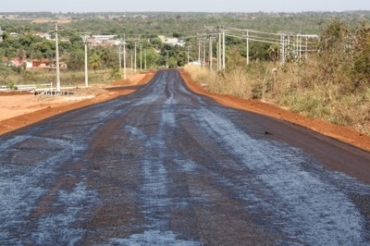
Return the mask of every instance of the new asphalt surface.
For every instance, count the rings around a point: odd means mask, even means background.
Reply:
[[[0,137],[0,245],[370,245],[370,178],[370,153],[289,123],[253,113],[225,107],[206,97],[195,94],[186,87],[178,70],[159,71],[151,81],[132,94],[103,103],[74,110]],[[356,173],[360,173],[362,178],[357,178]]]

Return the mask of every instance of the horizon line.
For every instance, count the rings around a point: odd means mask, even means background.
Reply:
[[[357,9],[359,10],[343,10],[339,11],[321,10],[294,11],[253,11],[249,12],[237,11],[227,11],[223,12],[215,11],[163,11],[91,11],[83,12],[77,11],[75,12],[71,11],[61,12],[63,11],[58,12],[48,11],[0,11],[0,14],[10,14],[31,13],[40,13],[63,14],[69,14],[71,13],[76,14],[80,14],[93,13],[91,14],[116,13],[124,14],[131,13],[179,13],[177,14],[186,13],[198,13],[221,14],[236,13],[245,14],[270,13],[334,13],[357,12],[370,12],[370,10],[363,10]]]

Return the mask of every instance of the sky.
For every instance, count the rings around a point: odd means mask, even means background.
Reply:
[[[162,11],[177,12],[273,12],[293,12],[316,11],[329,11],[336,12],[350,10],[370,10],[370,0],[252,0],[165,0],[73,0],[0,0],[0,12],[38,12],[42,11],[53,12],[73,12],[77,13],[86,12],[145,12],[149,11],[154,12]]]

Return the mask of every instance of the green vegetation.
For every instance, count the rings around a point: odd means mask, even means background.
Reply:
[[[247,66],[238,65],[234,66],[229,65],[227,70],[221,73],[214,72],[210,73],[208,69],[192,66],[186,68],[195,80],[207,87],[210,91],[223,94],[231,94],[241,97],[262,99],[289,109],[295,112],[304,114],[314,118],[323,119],[336,124],[348,126],[370,136],[370,24],[362,22],[353,32],[345,23],[334,21],[326,26],[322,33],[320,42],[318,43],[319,53],[309,55],[306,59],[289,61],[283,64],[272,62],[254,62]],[[238,60],[237,56],[233,61]]]

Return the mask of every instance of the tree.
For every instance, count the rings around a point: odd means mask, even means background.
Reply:
[[[3,32],[2,36],[2,40],[5,41],[9,39],[10,37],[9,33],[7,32]]]
[[[26,52],[23,48],[19,48],[17,52],[17,57],[21,62],[26,56]]]
[[[253,60],[258,60],[265,61],[269,59],[270,57],[268,51],[270,47],[269,44],[265,43],[256,42],[252,42],[250,46],[250,59]],[[243,52],[245,52],[243,48]]]
[[[349,72],[349,68],[352,67],[353,59],[353,49],[349,48],[350,47],[349,38],[350,33],[348,28],[343,22],[333,21],[323,30],[319,46],[320,50],[320,58],[319,60],[320,64],[319,68],[322,75],[322,79],[324,83],[330,83],[339,84],[343,86],[343,90],[351,90],[352,84],[348,76]],[[341,75],[342,78],[339,79],[337,75]]]
[[[343,47],[342,45],[349,34],[349,29],[344,23],[337,21],[332,21],[323,31],[321,37],[321,42],[320,47],[321,45],[321,51],[326,52],[324,51],[335,50],[340,46]]]
[[[159,55],[155,50],[151,49],[147,49],[146,52],[146,60],[147,66],[148,68],[152,68],[152,67],[156,66],[157,63],[159,59]]]
[[[37,42],[41,42],[44,40],[40,37],[35,35],[24,35],[19,38],[19,42],[22,47],[26,49],[30,47],[31,47],[32,44]]]
[[[39,52],[43,54],[46,59],[46,57],[50,58],[54,53],[55,49],[55,43],[49,40],[44,40],[41,42],[39,42],[32,44],[33,53],[35,53]]]
[[[9,60],[13,59],[13,58],[17,57],[17,49],[13,48],[9,48],[5,49],[5,55],[8,59]]]
[[[370,87],[370,24],[366,23],[361,23],[357,31],[356,36],[356,42],[354,60],[354,70],[352,74],[353,79],[356,81],[356,85],[364,84]]]
[[[162,47],[162,42],[160,38],[158,37],[153,37],[155,38],[151,38],[150,41],[150,42],[154,48],[159,49],[163,48]]]
[[[101,63],[101,61],[100,57],[97,53],[93,53],[89,58],[89,64],[92,69],[93,67],[94,72],[96,72],[96,69],[100,67]]]
[[[177,66],[178,61],[177,60],[175,57],[171,56],[168,60],[168,64],[169,68],[176,68]]]
[[[104,64],[106,68],[109,67],[112,62],[113,58],[113,56],[112,51],[108,48],[103,48],[99,50],[99,53],[100,57]]]
[[[5,50],[2,48],[0,48],[0,64],[2,64],[2,61],[5,54]]]
[[[69,57],[67,61],[68,68],[72,70],[80,70],[84,68],[85,60],[84,51],[80,50],[77,50],[77,51],[69,53]]]
[[[71,45],[71,49],[74,50],[74,51],[83,49],[84,45],[82,37],[75,31],[73,31],[69,33],[69,40]]]

